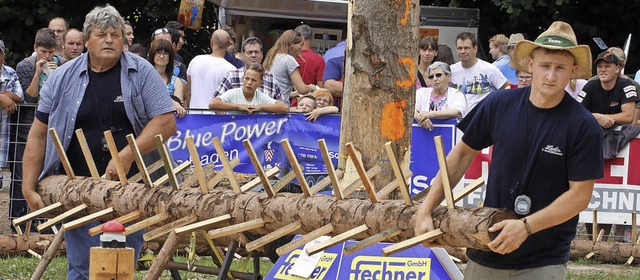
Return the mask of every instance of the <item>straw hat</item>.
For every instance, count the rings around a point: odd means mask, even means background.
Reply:
[[[565,50],[570,52],[574,56],[578,69],[571,78],[582,78],[587,79],[591,77],[591,63],[592,59],[589,46],[585,45],[578,45],[575,35],[571,26],[563,21],[557,21],[552,23],[548,29],[537,37],[535,41],[523,40],[517,43],[514,50],[514,55],[513,59],[517,69],[528,69],[528,59],[534,49],[540,47],[553,50]]]

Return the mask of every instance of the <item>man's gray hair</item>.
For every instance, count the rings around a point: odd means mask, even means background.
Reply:
[[[98,6],[96,7],[86,15],[84,24],[83,25],[83,35],[85,43],[89,38],[91,31],[95,28],[102,29],[102,30],[110,28],[119,29],[122,33],[122,38],[125,38],[125,32],[124,21],[119,12],[112,6],[108,4],[104,6]]]
[[[430,66],[428,66],[427,72],[429,76],[431,74],[429,73],[433,70],[440,68],[445,74],[450,75],[451,75],[451,71],[450,66],[446,63],[438,61],[435,61],[437,62],[433,62]]]
[[[306,41],[311,39],[312,35],[312,30],[310,26],[305,24],[302,24],[295,28],[295,32],[296,31],[301,34],[302,38]]]

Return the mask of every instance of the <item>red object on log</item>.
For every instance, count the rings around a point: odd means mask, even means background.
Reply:
[[[109,232],[113,233],[120,232],[125,232],[125,227],[120,223],[116,221],[112,220],[113,221],[109,221],[104,224],[103,223],[102,230],[104,232]]]

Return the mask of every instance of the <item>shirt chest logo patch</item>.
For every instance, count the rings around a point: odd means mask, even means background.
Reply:
[[[611,101],[609,105],[609,107],[617,107],[619,104],[619,102],[617,101]]]
[[[113,102],[116,103],[122,103],[123,101],[123,97],[124,96],[120,95],[116,97]]]
[[[563,154],[560,148],[559,147],[555,147],[552,145],[547,145],[541,150],[544,152],[549,153],[554,155],[563,156]]]

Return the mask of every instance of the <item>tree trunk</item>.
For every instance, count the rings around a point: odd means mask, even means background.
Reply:
[[[408,170],[412,120],[415,106],[415,91],[416,63],[418,49],[419,2],[415,0],[394,1],[382,0],[369,0],[365,1],[349,1],[350,11],[348,22],[349,35],[346,46],[340,144],[340,155],[346,154],[345,144],[351,141],[360,152],[366,170],[378,165],[383,169],[373,180],[378,190],[395,178],[383,145],[389,141],[394,142],[394,151],[404,168]],[[345,182],[352,180],[355,173],[344,157],[339,157],[339,169],[345,170]]]
[[[15,256],[22,256],[27,255],[27,251],[30,249],[38,253],[42,253],[53,241],[55,236],[51,234],[31,234],[28,236],[13,234],[7,234],[3,235],[0,235],[0,257]],[[63,242],[61,249],[65,248]]]
[[[596,242],[595,244],[590,240],[573,240],[571,246],[570,259],[574,259],[585,258],[589,253],[593,252],[594,254],[591,258],[607,263],[619,264],[623,264],[627,262],[630,256],[634,256],[634,258],[640,257],[640,246],[634,246],[630,243],[610,242]],[[639,263],[639,261],[635,259],[634,263]]]
[[[86,212],[79,215],[91,213],[110,207],[114,207],[115,217],[138,210],[142,213],[142,219],[166,212],[171,217],[163,222],[168,223],[180,218],[193,214],[197,215],[199,221],[230,214],[232,218],[229,224],[235,224],[261,218],[266,222],[264,227],[248,231],[252,235],[264,235],[287,225],[297,220],[301,221],[302,227],[298,233],[307,233],[330,223],[334,226],[333,234],[339,234],[364,224],[370,229],[352,238],[359,240],[394,227],[402,229],[402,233],[385,241],[396,242],[412,238],[415,219],[416,206],[407,206],[400,200],[386,200],[375,204],[368,200],[351,199],[339,200],[332,196],[318,195],[306,197],[302,194],[280,193],[270,199],[266,193],[250,193],[236,194],[230,190],[220,186],[212,189],[208,194],[202,195],[198,187],[176,190],[166,187],[149,188],[142,184],[131,183],[124,187],[115,181],[102,180],[96,183],[90,178],[78,177],[69,181],[66,176],[57,175],[45,178],[39,184],[38,191],[46,206],[59,201],[65,211],[84,203],[88,205]],[[439,242],[451,242],[456,241],[455,246],[483,249],[490,238],[484,230],[502,218],[508,218],[509,214],[495,214],[503,210],[486,208],[481,211],[476,209],[448,211],[436,217],[435,223],[443,225],[445,236]],[[474,235],[466,238],[454,237],[461,233]],[[483,214],[480,218],[475,218],[470,212]],[[460,219],[459,223],[447,222]],[[479,230],[466,230],[467,227]]]

